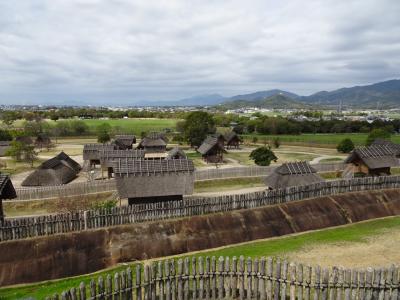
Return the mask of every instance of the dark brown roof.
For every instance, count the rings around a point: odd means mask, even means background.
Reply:
[[[365,165],[370,169],[374,169],[392,167],[399,165],[399,160],[395,157],[395,153],[391,147],[384,145],[373,145],[375,146],[361,147],[357,148],[352,151],[345,161],[345,163],[352,163],[358,159],[364,162]]]
[[[14,139],[18,142],[19,142],[27,144],[33,144],[32,138],[28,136],[19,136]]]
[[[217,147],[222,150],[225,151],[223,146],[219,143],[218,138],[213,136],[210,136],[206,138],[197,150],[197,151],[203,155],[206,155],[209,151],[215,147]]]
[[[233,131],[229,132],[229,133],[225,135],[225,139],[228,145],[232,140],[236,139],[239,139],[238,134],[237,136],[236,132]]]
[[[186,159],[187,157],[184,151],[178,147],[175,147],[169,151],[167,157],[167,159],[176,159],[180,158],[182,159]]]
[[[280,189],[289,187],[294,186],[299,186],[317,183],[325,181],[317,173],[316,175],[316,170],[309,165],[308,162],[293,162],[289,163],[286,163],[275,169],[271,175],[267,176],[265,180],[265,184],[269,187],[275,189]]]
[[[170,173],[193,172],[194,170],[194,166],[192,160],[186,159],[173,159],[163,160],[165,159],[147,160],[139,159],[137,160],[119,159],[114,162],[114,173],[118,176],[130,176],[141,175],[146,176],[154,174]]]
[[[116,135],[115,137],[115,141],[114,141],[116,145],[122,148],[130,147],[134,144],[136,143],[136,137],[133,135]]]
[[[16,192],[9,176],[10,175],[2,174],[0,172],[0,199],[13,199],[17,197]]]
[[[62,151],[55,157],[57,158],[64,161],[77,172],[78,172],[82,169],[81,168],[80,164],[73,159],[64,152]]]

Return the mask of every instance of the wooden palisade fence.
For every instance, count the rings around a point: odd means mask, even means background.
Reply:
[[[285,260],[268,258],[254,259],[241,257],[239,259],[226,257],[205,257],[195,257],[176,260],[170,260],[155,262],[144,266],[137,264],[134,271],[129,268],[106,278],[100,277],[96,280],[92,279],[89,285],[82,283],[78,287],[62,292],[61,297],[55,295],[45,298],[66,300],[101,299],[118,300],[126,299],[149,300],[162,299],[169,300],[176,299],[180,300],[195,299],[229,299],[320,300],[380,299],[385,300],[397,300],[399,296],[399,268],[393,265],[387,268],[368,268],[364,270],[346,269],[339,267],[325,268],[294,263],[289,263]]]
[[[70,196],[76,196],[94,193],[107,192],[111,192],[116,190],[116,184],[114,179],[106,180],[90,182],[85,182],[71,183],[66,185],[42,187],[20,188],[16,188],[17,198],[16,200],[7,200],[11,202],[22,200],[33,200],[55,198]],[[260,167],[262,166],[251,166],[249,167],[239,167],[219,169],[197,170],[194,173],[196,181],[217,179],[226,178],[249,177],[255,177],[266,176],[272,173],[276,166]],[[312,166],[318,171],[316,172],[329,172],[344,170],[344,163],[332,163],[330,164],[316,164]]]
[[[117,207],[110,209],[100,209],[35,217],[7,219],[0,226],[0,241],[10,240],[90,229],[118,225],[183,217],[230,211],[272,205],[310,198],[356,191],[400,188],[400,176],[388,176],[386,177],[369,177],[325,182],[303,186],[298,186],[280,190],[274,190],[244,194],[228,195],[216,197],[186,198],[182,200]]]

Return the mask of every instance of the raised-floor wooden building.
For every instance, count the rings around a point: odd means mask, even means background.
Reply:
[[[76,178],[78,173],[80,169],[80,165],[63,152],[58,155],[42,163],[35,171],[28,175],[25,179],[21,184],[23,186],[56,186],[66,184]]]
[[[114,141],[115,146],[116,144],[116,149],[119,150],[126,150],[133,149],[133,145],[136,143],[136,137],[133,135],[116,135]]]
[[[127,198],[131,204],[177,200],[182,199],[184,195],[189,195],[193,193],[194,183],[194,166],[192,161],[187,159],[175,159],[145,160],[141,159],[135,160],[128,160],[120,159],[114,163],[114,171],[117,188],[120,198]]]
[[[13,199],[17,197],[16,192],[9,176],[9,175],[4,174],[0,173],[0,224],[4,219],[5,215],[4,214],[2,202],[3,199]]]
[[[83,150],[83,160],[89,162],[90,167],[101,164],[100,163],[100,153],[103,151],[115,150],[115,145],[111,144],[85,144]]]
[[[142,139],[137,147],[137,149],[143,149],[146,153],[150,153],[165,152],[166,150],[167,143],[168,141],[165,136],[161,133],[152,132]]]
[[[226,148],[230,149],[231,148],[239,148],[240,139],[236,132],[232,131],[225,135],[226,147]]]
[[[223,154],[226,152],[223,145],[222,145],[220,140],[216,137],[212,136],[208,136],[203,142],[197,150],[202,156],[203,160],[204,160],[208,163],[219,163],[223,162]]]
[[[318,183],[326,181],[321,177],[319,176],[314,168],[310,166],[308,162],[304,161],[300,162],[295,162],[285,163],[275,169],[272,174],[266,177],[264,182],[269,189],[284,189],[289,187],[306,185]]]
[[[392,166],[393,167],[399,166],[399,160],[396,156],[394,151],[391,147],[384,145],[375,145],[371,146],[365,147],[360,147],[353,150],[349,155],[345,161],[347,165],[343,173],[342,177],[347,178],[369,176],[384,176],[392,174],[390,170]]]
[[[145,157],[145,152],[144,150],[136,149],[133,149],[129,150],[104,150],[100,151],[100,163],[102,170],[107,172],[107,177],[109,178],[113,177],[114,170],[113,170],[115,162],[121,159],[123,160],[127,160],[144,159]]]

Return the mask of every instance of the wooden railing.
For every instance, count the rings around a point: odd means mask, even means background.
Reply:
[[[154,299],[177,300],[198,299],[267,299],[284,300],[288,299],[309,300],[328,300],[372,299],[397,300],[399,296],[399,268],[393,265],[386,268],[370,268],[358,270],[339,267],[326,268],[319,266],[312,266],[269,258],[241,258],[217,257],[195,257],[173,260],[153,262],[144,266],[137,263],[134,272],[129,268],[114,275],[92,279],[88,287],[82,282],[79,287],[73,287],[61,293],[61,300],[84,299],[104,299],[113,300],[128,299],[147,300]],[[46,299],[60,299],[58,294],[47,297]]]
[[[289,202],[304,199],[357,191],[400,188],[400,176],[388,176],[386,177],[369,177],[325,182],[303,186],[298,186],[280,190],[268,190],[260,192],[212,197],[190,198],[182,200],[117,207],[110,209],[100,209],[36,217],[7,219],[0,226],[0,241],[11,240],[76,231],[119,225],[184,217],[252,208]]]

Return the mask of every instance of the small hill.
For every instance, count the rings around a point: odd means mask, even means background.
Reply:
[[[277,94],[272,96],[260,99],[254,100],[238,100],[228,101],[223,103],[219,105],[219,108],[226,109],[237,109],[247,107],[253,107],[271,109],[300,109],[309,107],[309,105],[293,99],[287,96],[281,94]]]
[[[271,89],[273,90],[262,91],[246,94],[233,96],[226,100],[260,100],[276,95],[283,95],[290,98],[295,99],[299,97],[299,96],[293,93],[277,89]]]

